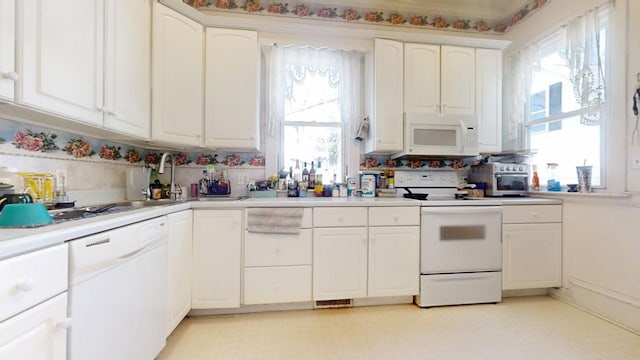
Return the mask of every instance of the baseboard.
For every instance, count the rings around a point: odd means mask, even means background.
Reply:
[[[204,316],[221,315],[279,311],[306,310],[311,310],[322,307],[316,307],[314,302],[299,302],[295,303],[270,304],[256,305],[242,305],[237,308],[213,309],[192,309],[186,316]],[[395,297],[379,297],[371,298],[353,299],[352,303],[352,307],[385,305],[406,304],[413,304],[413,296],[397,296]]]
[[[559,300],[583,310],[636,334],[640,335],[640,304],[637,299],[606,289],[594,284],[577,279],[570,279],[571,288],[563,288],[551,291],[550,295]]]
[[[544,296],[549,294],[549,289],[547,288],[542,288],[540,289],[532,289],[510,290],[503,290],[502,293],[502,297],[505,298],[512,297],[535,296]]]

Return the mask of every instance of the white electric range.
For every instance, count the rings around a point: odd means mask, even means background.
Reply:
[[[454,198],[460,181],[456,171],[434,171],[397,171],[395,175],[395,185],[407,193],[406,197],[417,198],[421,203],[421,245],[420,268],[420,294],[416,298],[416,304],[421,307],[482,303],[493,303],[501,301],[501,276],[502,260],[501,237],[501,222],[502,210],[500,201],[489,199],[466,200]]]

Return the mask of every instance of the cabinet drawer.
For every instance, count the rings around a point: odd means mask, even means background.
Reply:
[[[314,227],[344,227],[367,226],[367,207],[322,207],[313,209],[313,221]]]
[[[244,305],[295,302],[311,301],[311,266],[290,266],[288,267],[278,267],[246,268],[244,280]]]
[[[312,209],[310,208],[304,208],[303,211],[303,215],[302,219],[301,228],[305,229],[306,228],[312,228]],[[248,210],[250,209],[246,209],[244,219],[245,217],[245,229],[249,228],[248,227]],[[282,208],[278,208],[276,209],[280,209]],[[270,208],[265,208],[268,209]]]
[[[369,226],[392,226],[415,225],[420,225],[420,207],[369,207]]]
[[[57,294],[67,290],[68,284],[68,254],[67,243],[57,246],[0,261],[0,321],[8,318]]]
[[[562,222],[562,205],[521,205],[519,206],[503,206],[503,215],[502,220],[503,224],[514,223],[539,223]]]
[[[245,266],[249,267],[256,266],[304,265],[311,265],[312,247],[312,229],[302,229],[299,234],[266,234],[245,232]]]

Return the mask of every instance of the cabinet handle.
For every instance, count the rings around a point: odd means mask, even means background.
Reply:
[[[532,217],[537,218],[538,217],[538,213],[536,212],[532,212],[531,215]]]
[[[436,107],[437,111],[435,112],[440,113],[441,113],[442,108],[441,104],[437,104]]]
[[[448,105],[446,103],[442,105],[442,113],[443,115],[446,114],[446,109]]]
[[[57,321],[55,325],[58,330],[65,330],[72,326],[72,318],[65,318],[65,319],[58,321]]]
[[[12,72],[0,73],[3,76],[1,77],[15,82],[19,79],[19,77],[18,73],[11,71]]]
[[[399,219],[397,216],[394,216],[393,218],[393,222],[396,223],[398,223]]]
[[[32,290],[35,286],[35,281],[33,278],[29,277],[19,281],[16,285],[16,289],[23,292],[27,292]]]

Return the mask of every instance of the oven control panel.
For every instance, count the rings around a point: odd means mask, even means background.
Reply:
[[[456,172],[446,171],[395,171],[395,187],[456,187],[458,183],[458,176]]]

